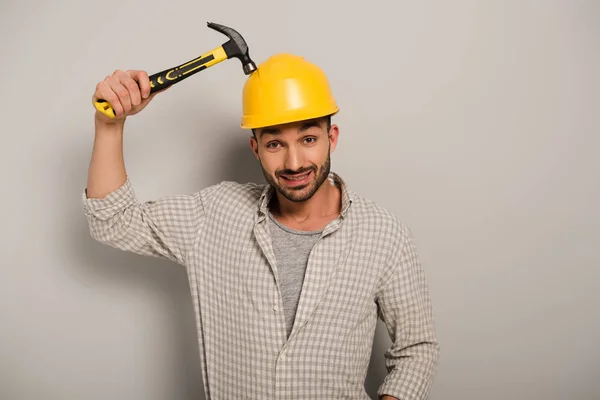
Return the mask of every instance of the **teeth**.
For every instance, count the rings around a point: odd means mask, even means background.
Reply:
[[[303,175],[298,177],[292,177],[284,176],[286,179],[294,181],[299,181],[305,179],[308,175],[310,173],[307,173]]]

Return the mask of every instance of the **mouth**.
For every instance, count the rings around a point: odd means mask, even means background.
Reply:
[[[312,174],[312,171],[309,171],[309,172],[301,174],[293,175],[280,175],[280,178],[289,186],[297,186],[305,184],[308,182]]]

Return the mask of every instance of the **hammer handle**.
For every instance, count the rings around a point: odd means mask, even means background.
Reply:
[[[200,56],[190,61],[175,67],[154,74],[149,77],[151,90],[150,94],[165,89],[170,86],[181,81],[194,74],[227,59],[228,58],[223,46],[219,46],[211,51]],[[116,118],[115,112],[109,102],[103,99],[99,99],[93,103],[97,110],[111,118]]]

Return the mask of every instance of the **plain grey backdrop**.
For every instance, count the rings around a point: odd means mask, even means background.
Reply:
[[[340,144],[332,156],[333,168],[357,191],[398,214],[413,230],[429,281],[442,353],[431,400],[600,400],[600,246],[600,79],[600,2],[592,0],[534,1],[371,1],[352,4],[347,1],[221,1],[20,2],[3,0],[0,5],[2,169],[0,303],[0,398],[4,400],[57,399],[66,400],[97,399],[190,400],[203,398],[191,299],[183,268],[173,263],[119,252],[91,241],[79,198],[85,186],[93,136],[92,96],[96,83],[116,69],[143,69],[151,74],[187,61],[223,43],[227,38],[205,26],[209,20],[238,29],[247,40],[256,63],[279,51],[302,55],[325,69],[342,111],[334,120],[341,128]],[[239,128],[244,77],[238,60],[229,60],[187,79],[156,98],[148,108],[127,122],[125,140],[126,166],[140,200],[193,191],[221,180],[264,181],[248,145],[249,133]],[[366,387],[372,396],[385,374],[382,353],[390,341],[384,328],[379,325]]]

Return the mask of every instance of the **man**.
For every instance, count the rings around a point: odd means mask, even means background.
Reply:
[[[201,364],[207,399],[366,399],[364,385],[378,316],[384,321],[393,342],[386,354],[387,374],[378,391],[380,398],[408,400],[427,399],[440,350],[435,336],[427,285],[409,229],[395,216],[349,189],[340,176],[330,171],[330,154],[338,144],[339,128],[330,118],[339,111],[323,71],[301,57],[283,53],[265,60],[249,78],[244,86],[242,128],[251,129],[250,145],[269,184],[223,182],[186,195],[170,196],[142,203],[137,200],[124,167],[122,141],[125,119],[142,111],[157,93],[149,95],[149,79],[145,71],[117,71],[98,84],[93,99],[108,99],[117,113],[114,120],[96,112],[94,144],[87,185],[82,197],[92,236],[98,241],[126,251],[168,259],[185,266],[188,275],[198,329]]]

